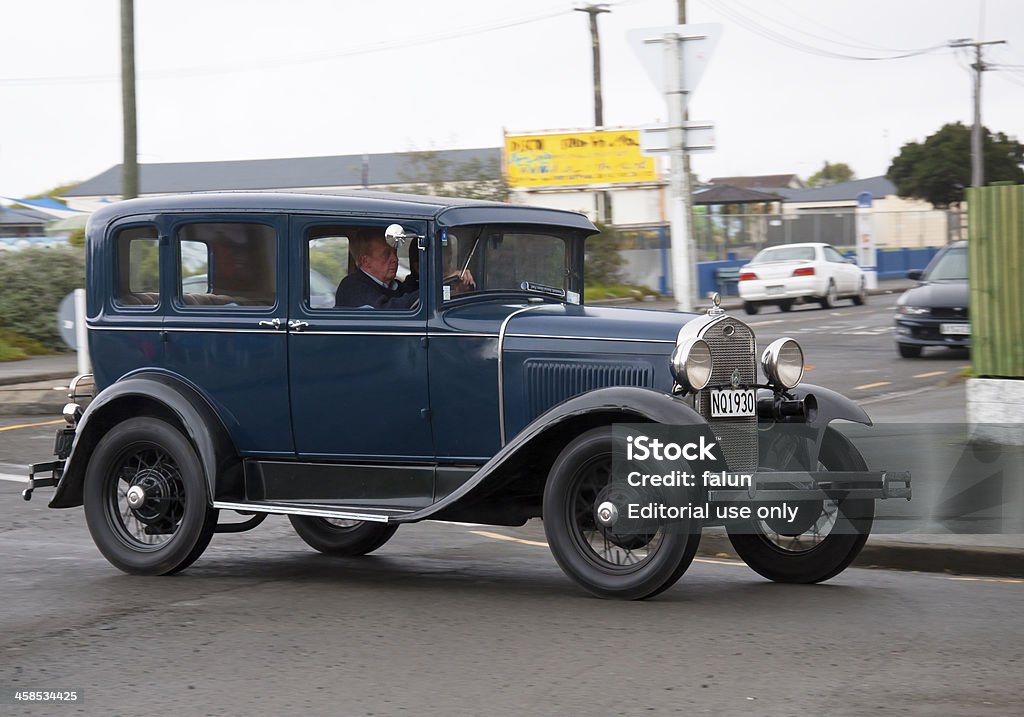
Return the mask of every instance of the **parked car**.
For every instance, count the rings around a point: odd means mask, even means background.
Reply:
[[[197,560],[215,533],[252,529],[268,514],[287,515],[299,536],[316,550],[333,555],[362,555],[383,546],[401,525],[429,519],[517,526],[540,516],[553,554],[568,576],[595,595],[623,598],[645,598],[671,586],[691,563],[704,525],[727,525],[737,553],[772,581],[825,581],[848,566],[868,538],[876,499],[909,496],[909,475],[869,470],[852,444],[828,424],[836,418],[870,424],[867,414],[847,397],[803,382],[804,355],[797,341],[781,338],[766,347],[758,363],[751,327],[717,308],[704,315],[585,305],[583,243],[597,229],[581,214],[497,203],[388,194],[308,195],[259,192],[168,196],[116,202],[94,213],[88,226],[87,331],[98,393],[82,411],[75,380],[54,449],[58,459],[32,465],[25,499],[40,486],[56,486],[50,508],[84,507],[88,527],[102,555],[123,572],[152,575],[175,573]],[[680,486],[676,495],[694,506],[711,506],[710,517],[631,519],[628,501],[663,494],[642,492],[612,467],[627,424],[649,432],[685,427],[699,436],[700,452],[683,451],[688,471],[743,471],[747,487]],[[364,242],[379,235],[418,258],[419,288],[411,307],[391,310],[316,304],[313,265],[331,286],[354,269],[349,249]],[[784,524],[742,514],[771,500],[789,500],[794,513]],[[208,277],[195,293],[183,292],[177,277],[205,262]],[[771,426],[799,428],[799,437],[772,438]],[[236,512],[249,518],[231,524],[219,520]]]
[[[856,306],[864,304],[867,296],[864,274],[854,261],[843,256],[833,247],[824,243],[798,243],[766,248],[761,251],[746,265],[741,268],[739,278],[739,293],[747,314],[757,314],[762,306],[774,305],[787,312],[797,302],[816,301],[824,308],[833,307],[839,298],[850,298]]]
[[[918,285],[903,293],[897,303],[897,313],[895,317],[897,350],[902,358],[919,358],[926,346],[941,346],[955,348],[969,347],[971,343],[971,328],[969,316],[968,261],[967,241],[957,241],[942,249],[929,263],[924,271],[915,270],[907,273],[908,278],[919,281]]]

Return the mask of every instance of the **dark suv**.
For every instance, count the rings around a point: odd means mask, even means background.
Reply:
[[[387,194],[317,195],[258,193],[212,193],[124,201],[97,211],[88,223],[87,315],[96,394],[83,412],[74,388],[57,441],[57,460],[33,465],[26,500],[37,486],[56,485],[51,508],[83,506],[92,537],[110,563],[132,574],[170,574],[191,565],[216,533],[254,528],[267,514],[286,514],[303,540],[324,554],[361,555],[382,546],[403,523],[435,519],[515,526],[541,516],[553,554],[566,573],[589,591],[605,597],[644,598],[673,585],[692,560],[703,525],[726,524],[738,553],[756,570],[773,580],[815,583],[849,566],[868,536],[876,498],[909,497],[909,475],[869,471],[849,441],[828,426],[834,419],[871,423],[858,405],[828,389],[801,383],[805,358],[797,342],[783,338],[764,349],[760,380],[753,330],[717,307],[706,315],[586,306],[583,276],[584,240],[597,229],[580,214],[494,203]],[[401,260],[419,268],[417,295],[397,310],[339,306],[322,297],[323,276],[334,286],[360,270],[349,238],[380,234]],[[667,446],[664,458],[700,482],[688,483],[628,469],[635,447]],[[793,512],[784,521],[750,517],[771,501],[789,501]],[[683,445],[650,438],[659,430],[683,431]],[[658,503],[667,510],[636,517],[632,507]],[[772,438],[771,426],[795,427],[799,434]],[[218,523],[219,513],[249,515],[240,523]]]

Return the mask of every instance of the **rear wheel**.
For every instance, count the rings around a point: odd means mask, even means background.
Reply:
[[[612,427],[599,427],[583,433],[566,446],[553,465],[544,492],[543,517],[546,536],[555,560],[568,576],[589,592],[602,598],[643,599],[656,595],[674,584],[688,568],[696,551],[700,538],[699,525],[682,523],[647,525],[631,531],[604,526],[598,519],[598,508],[610,502],[623,511],[627,508],[612,478]]]
[[[834,281],[830,280],[825,295],[819,299],[820,306],[825,309],[833,308],[835,306],[838,296],[836,287]]]
[[[744,312],[749,315],[756,315],[760,308],[759,304],[754,302],[746,301],[743,305]]]
[[[760,520],[729,528],[729,538],[738,555],[756,572],[773,581],[787,583],[814,583],[828,580],[846,569],[858,555],[870,534],[874,515],[874,500],[841,500],[802,501],[795,506],[798,510],[795,521],[786,524]],[[867,470],[863,458],[843,436],[829,428],[823,441],[819,470],[841,470],[860,471]]]
[[[917,345],[903,344],[897,344],[899,355],[903,358],[920,358],[922,354],[923,348]]]
[[[865,304],[867,300],[867,295],[864,278],[861,278],[857,294],[852,297],[852,301],[854,305],[860,306]]]
[[[372,552],[385,544],[398,529],[398,525],[350,520],[289,515],[289,519],[298,536],[311,547],[324,554],[336,556],[358,556]]]
[[[178,429],[162,420],[146,417],[127,419],[112,429],[97,444],[86,469],[83,495],[87,524],[96,545],[110,563],[127,573],[149,575],[169,574],[182,570],[196,560],[209,544],[217,523],[217,511],[210,508],[201,464],[192,445]]]
[[[794,304],[794,300],[786,300],[778,304],[778,308],[783,312],[788,312],[792,310]]]

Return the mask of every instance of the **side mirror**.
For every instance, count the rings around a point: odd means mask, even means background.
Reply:
[[[414,232],[408,233],[401,225],[396,223],[388,226],[385,231],[385,238],[388,244],[397,250],[407,241],[416,239],[418,248],[422,250],[426,248],[424,241],[425,237]]]
[[[911,270],[907,272],[906,277],[911,280],[920,281],[923,275],[923,270]]]

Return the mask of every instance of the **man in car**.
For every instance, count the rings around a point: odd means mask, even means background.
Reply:
[[[404,309],[413,307],[419,300],[418,288],[409,292],[395,279],[398,267],[397,250],[388,244],[382,231],[376,228],[365,228],[353,233],[350,239],[350,251],[354,258],[356,269],[341,281],[336,292],[336,307],[345,307],[392,309]]]

